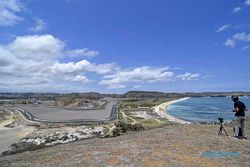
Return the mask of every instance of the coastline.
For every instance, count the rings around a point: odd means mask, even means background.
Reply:
[[[154,107],[153,108],[154,112],[156,112],[160,117],[165,118],[172,122],[174,122],[182,124],[190,124],[191,122],[186,121],[176,118],[175,117],[170,115],[165,111],[168,106],[177,102],[178,102],[189,99],[191,97],[187,97],[179,99],[166,102],[162,103],[161,104]]]

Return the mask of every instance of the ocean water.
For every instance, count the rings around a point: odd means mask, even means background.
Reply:
[[[166,109],[166,112],[171,115],[175,117],[186,121],[193,122],[213,122],[218,121],[218,117],[222,117],[226,122],[230,121],[234,119],[234,112],[232,112],[233,106],[233,102],[230,97],[203,97],[201,98],[192,98],[169,105]],[[240,101],[244,102],[248,109],[249,110],[250,110],[250,99],[249,95],[244,97],[240,97]],[[250,116],[250,111],[248,111],[245,113]]]

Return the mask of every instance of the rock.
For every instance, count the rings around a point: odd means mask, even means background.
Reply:
[[[61,137],[60,140],[65,141],[69,139],[70,138],[66,135],[65,135]]]

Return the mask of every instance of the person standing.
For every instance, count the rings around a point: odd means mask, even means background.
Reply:
[[[247,109],[244,103],[240,101],[238,96],[233,95],[231,98],[233,100],[234,104],[234,108],[233,112],[235,112],[235,115],[237,122],[238,127],[240,128],[239,133],[236,137],[246,139],[245,132],[245,111],[247,111]],[[241,134],[240,132],[241,129]]]

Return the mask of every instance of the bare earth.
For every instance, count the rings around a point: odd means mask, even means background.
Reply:
[[[177,167],[188,166],[192,167],[201,166],[209,166],[213,167],[224,166],[231,166],[235,167],[240,166],[250,166],[250,140],[240,140],[225,136],[217,136],[219,125],[185,124],[175,124],[166,126],[165,127],[121,136],[113,138],[95,139],[75,142],[63,145],[59,145],[35,151],[22,153],[8,156],[0,157],[0,166],[13,166],[37,167],[52,166],[59,167],[90,166],[149,166],[179,166]],[[238,157],[214,159],[208,159],[200,156],[200,152],[209,151],[238,151],[242,154]],[[250,122],[248,117],[247,128],[247,136],[250,137]],[[227,126],[226,129],[229,134],[232,134],[232,128]]]
[[[76,109],[77,110],[54,107],[50,107],[42,105],[17,105],[17,108],[21,108],[21,109],[25,110],[36,117],[41,120],[54,121],[60,121],[79,120],[101,120],[99,121],[105,120],[109,120],[111,115],[112,109],[113,106],[117,104],[117,101],[113,100],[110,100],[110,101],[105,108],[106,109],[101,109],[85,110],[87,109],[82,110]]]
[[[31,127],[25,127],[21,126],[13,128],[7,128],[0,125],[0,142],[0,153],[1,153],[8,150],[8,149],[13,143],[17,142],[23,137],[24,137],[32,131],[34,129]]]
[[[32,127],[27,126],[23,125],[19,125],[12,128],[8,127],[4,127],[9,124],[10,124],[14,121],[13,117],[9,116],[8,117],[1,121],[0,124],[0,154],[5,151],[9,149],[9,148],[13,143],[17,142],[23,137],[24,137],[34,130],[34,128]]]

